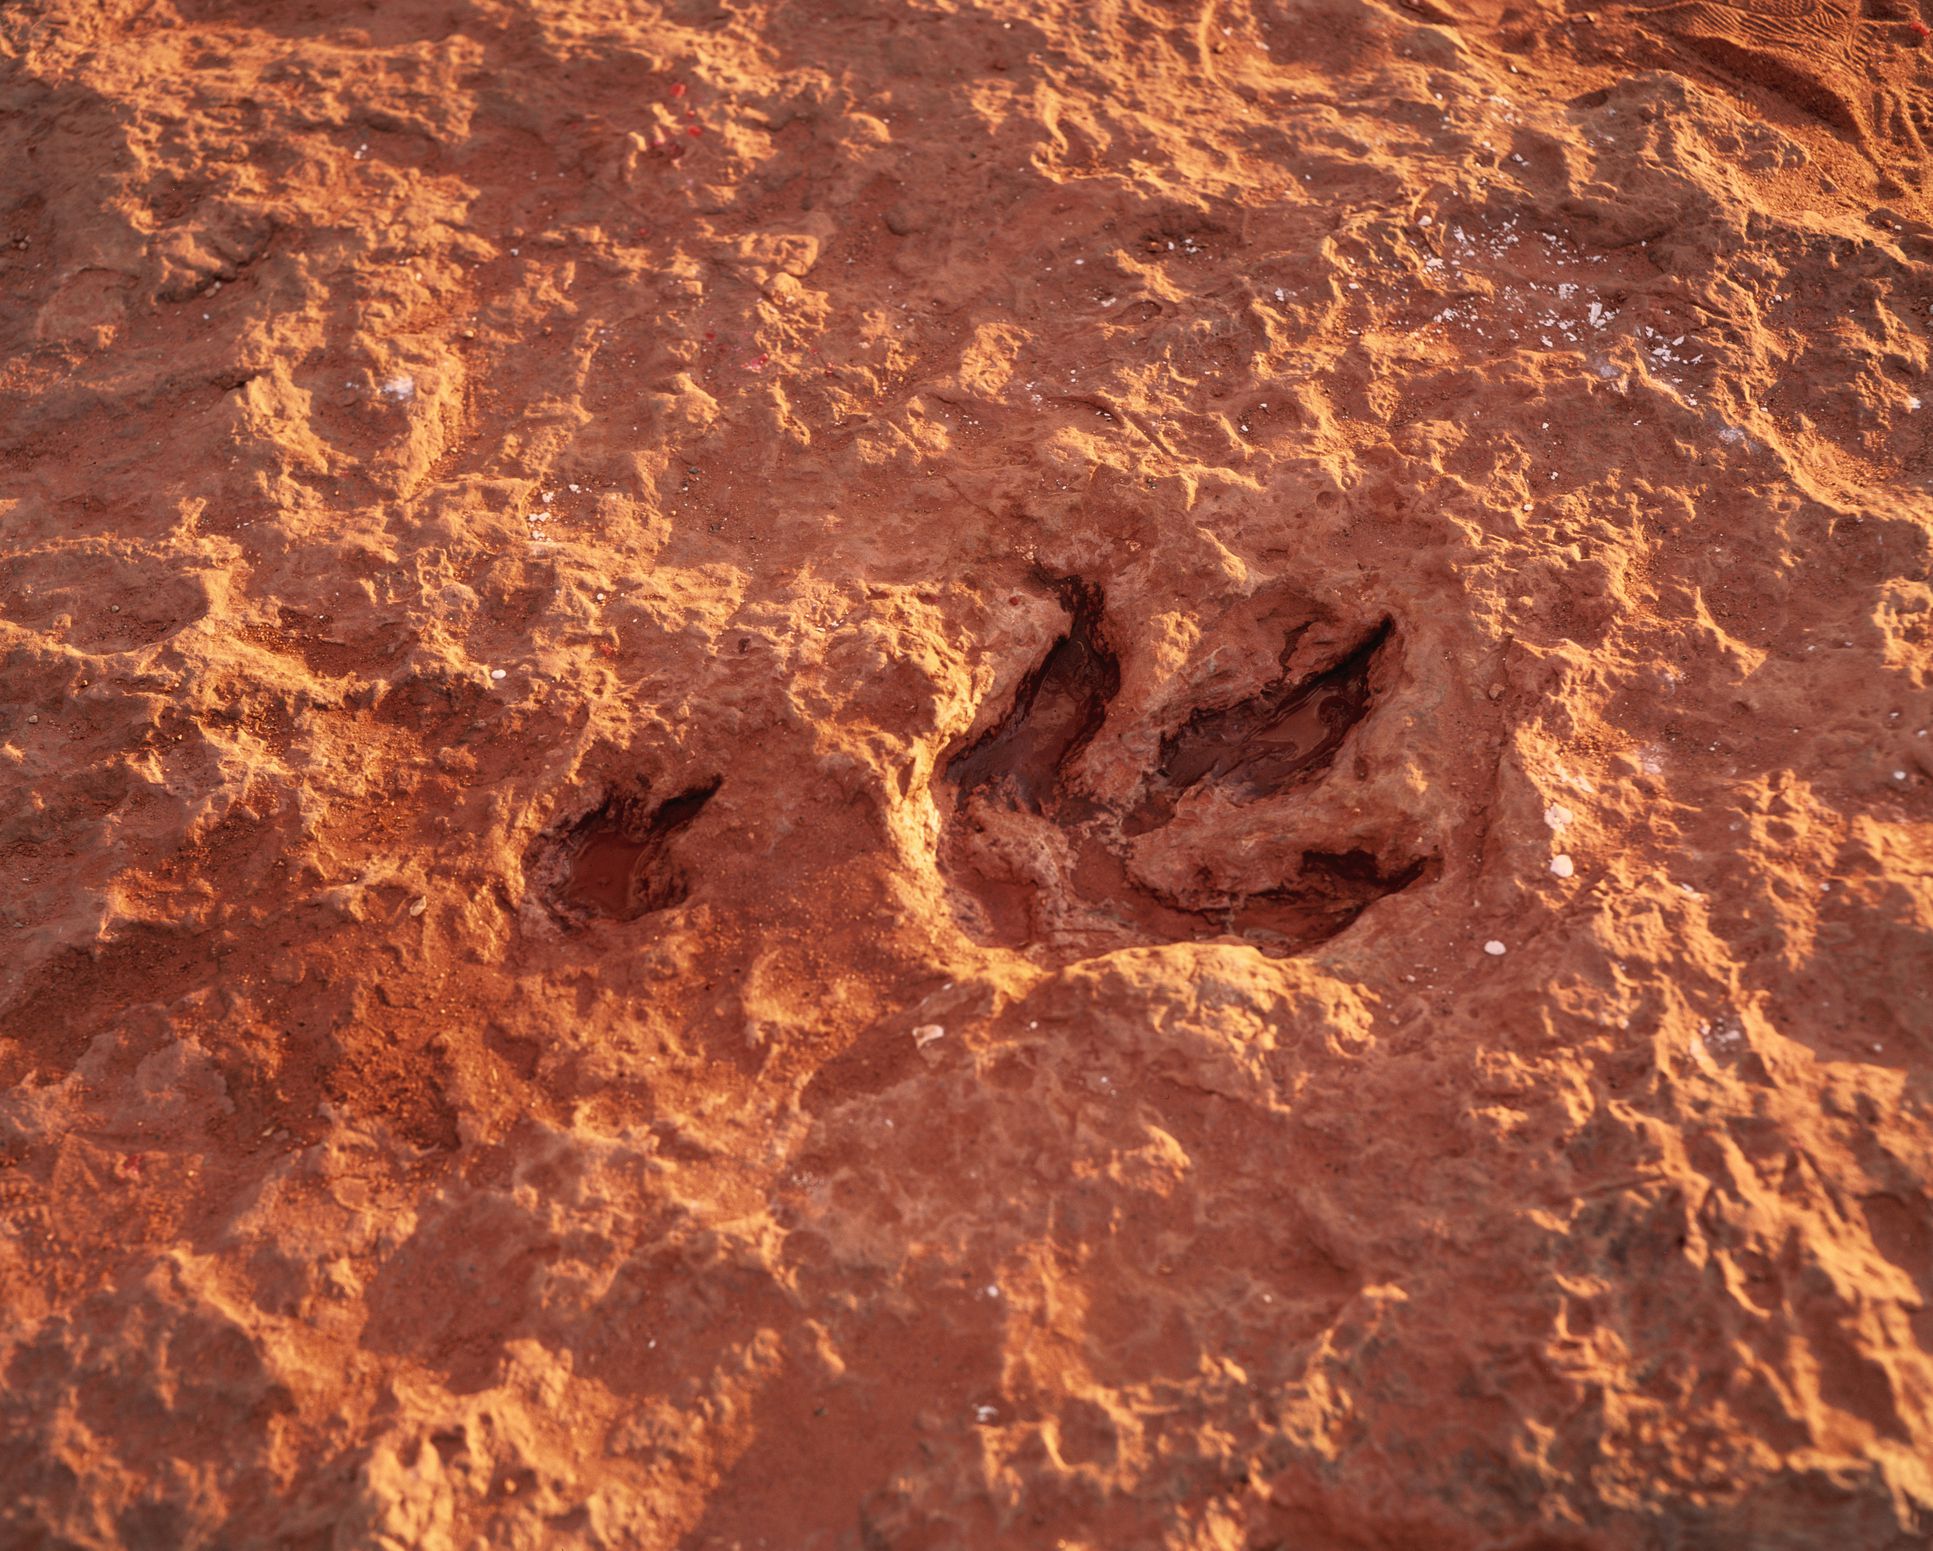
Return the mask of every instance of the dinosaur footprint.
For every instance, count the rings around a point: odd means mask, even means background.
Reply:
[[[1390,624],[1379,625],[1331,666],[1310,676],[1283,676],[1238,705],[1201,709],[1161,740],[1159,759],[1132,802],[1104,802],[1083,789],[1076,776],[1079,756],[1104,725],[1121,680],[1119,662],[1104,633],[1101,591],[1074,577],[1055,582],[1069,625],[1020,685],[1009,714],[944,768],[952,819],[941,845],[941,862],[956,887],[966,925],[984,941],[1063,960],[1139,945],[1231,937],[1276,956],[1299,952],[1342,931],[1373,903],[1420,877],[1425,861],[1415,857],[1390,872],[1357,847],[1305,852],[1291,878],[1260,892],[1192,891],[1185,900],[1136,878],[1130,860],[1135,840],[1170,828],[1184,799],[1213,790],[1234,805],[1281,799],[1321,779],[1357,724],[1373,710],[1375,666],[1393,642]]]
[[[642,793],[612,795],[585,816],[552,830],[538,840],[526,865],[555,918],[568,925],[582,925],[594,918],[631,920],[681,904],[689,893],[689,880],[673,853],[673,840],[693,823],[722,783],[714,780],[652,805]]]

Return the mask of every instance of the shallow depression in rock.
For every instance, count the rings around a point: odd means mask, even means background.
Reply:
[[[559,900],[570,913],[629,920],[682,903],[689,893],[689,880],[670,855],[671,841],[693,823],[719,787],[717,782],[688,790],[652,808],[637,798],[611,798],[571,830],[566,843],[569,860]]]

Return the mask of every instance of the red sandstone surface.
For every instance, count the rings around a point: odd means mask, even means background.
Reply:
[[[1063,1548],[1067,1551],[1899,1551],[1933,1536],[1933,441],[1930,19],[1920,0],[1513,4],[1484,0],[40,0],[0,13],[0,1534],[6,1548]]]

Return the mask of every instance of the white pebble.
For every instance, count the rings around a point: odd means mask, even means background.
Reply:
[[[1544,817],[1547,824],[1552,830],[1560,830],[1572,822],[1573,816],[1571,810],[1561,804],[1554,803],[1546,807]]]
[[[1502,956],[1508,951],[1503,941],[1492,939],[1483,944],[1485,953],[1492,956]]]
[[[945,1030],[943,1026],[936,1024],[917,1026],[911,1033],[917,1047],[923,1050],[945,1036]]]
[[[1550,871],[1559,878],[1571,878],[1574,873],[1574,865],[1571,857],[1567,854],[1560,853],[1552,857],[1550,864]]]
[[[491,670],[491,676],[493,680],[503,680],[506,676],[506,670],[500,668]]]

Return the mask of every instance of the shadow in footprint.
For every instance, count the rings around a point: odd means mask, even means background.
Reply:
[[[1334,667],[1299,681],[1285,675],[1244,702],[1229,707],[1196,712],[1185,726],[1162,740],[1159,766],[1150,781],[1148,793],[1126,825],[1129,834],[1143,833],[1171,819],[1178,797],[1205,781],[1224,784],[1252,800],[1274,795],[1328,767],[1350,730],[1368,713],[1371,698],[1370,671],[1392,631],[1387,620]],[[1280,656],[1285,667],[1301,631],[1296,631]]]
[[[716,779],[652,806],[643,795],[613,795],[585,816],[540,843],[545,853],[536,867],[545,882],[553,914],[573,923],[596,917],[627,921],[680,904],[689,896],[689,880],[670,852],[673,839],[693,822],[721,785]]]
[[[1037,812],[1054,796],[1064,767],[1077,756],[1103,724],[1107,707],[1120,687],[1119,664],[1100,633],[1102,598],[1098,588],[1064,578],[1055,587],[1072,620],[1069,630],[1055,642],[1040,665],[1019,686],[1012,711],[974,745],[951,761],[947,771],[962,797],[989,786],[1002,785],[1016,801]]]
[[[962,893],[966,923],[985,942],[1074,959],[1127,946],[1234,936],[1273,956],[1294,953],[1340,933],[1371,904],[1416,880],[1425,868],[1420,858],[1386,871],[1366,850],[1348,848],[1304,854],[1294,876],[1275,889],[1239,894],[1205,891],[1183,901],[1136,880],[1128,861],[1132,840],[1167,827],[1184,795],[1217,787],[1231,803],[1262,801],[1318,779],[1372,705],[1374,670],[1393,639],[1386,620],[1326,669],[1295,678],[1285,668],[1301,632],[1293,632],[1282,654],[1284,675],[1237,705],[1202,709],[1162,740],[1159,761],[1132,807],[1098,801],[1069,779],[1078,757],[1104,724],[1121,679],[1119,661],[1105,636],[1101,590],[1074,577],[1052,583],[1069,615],[1069,626],[1022,682],[1007,716],[945,766],[953,816],[942,844],[942,864]]]

